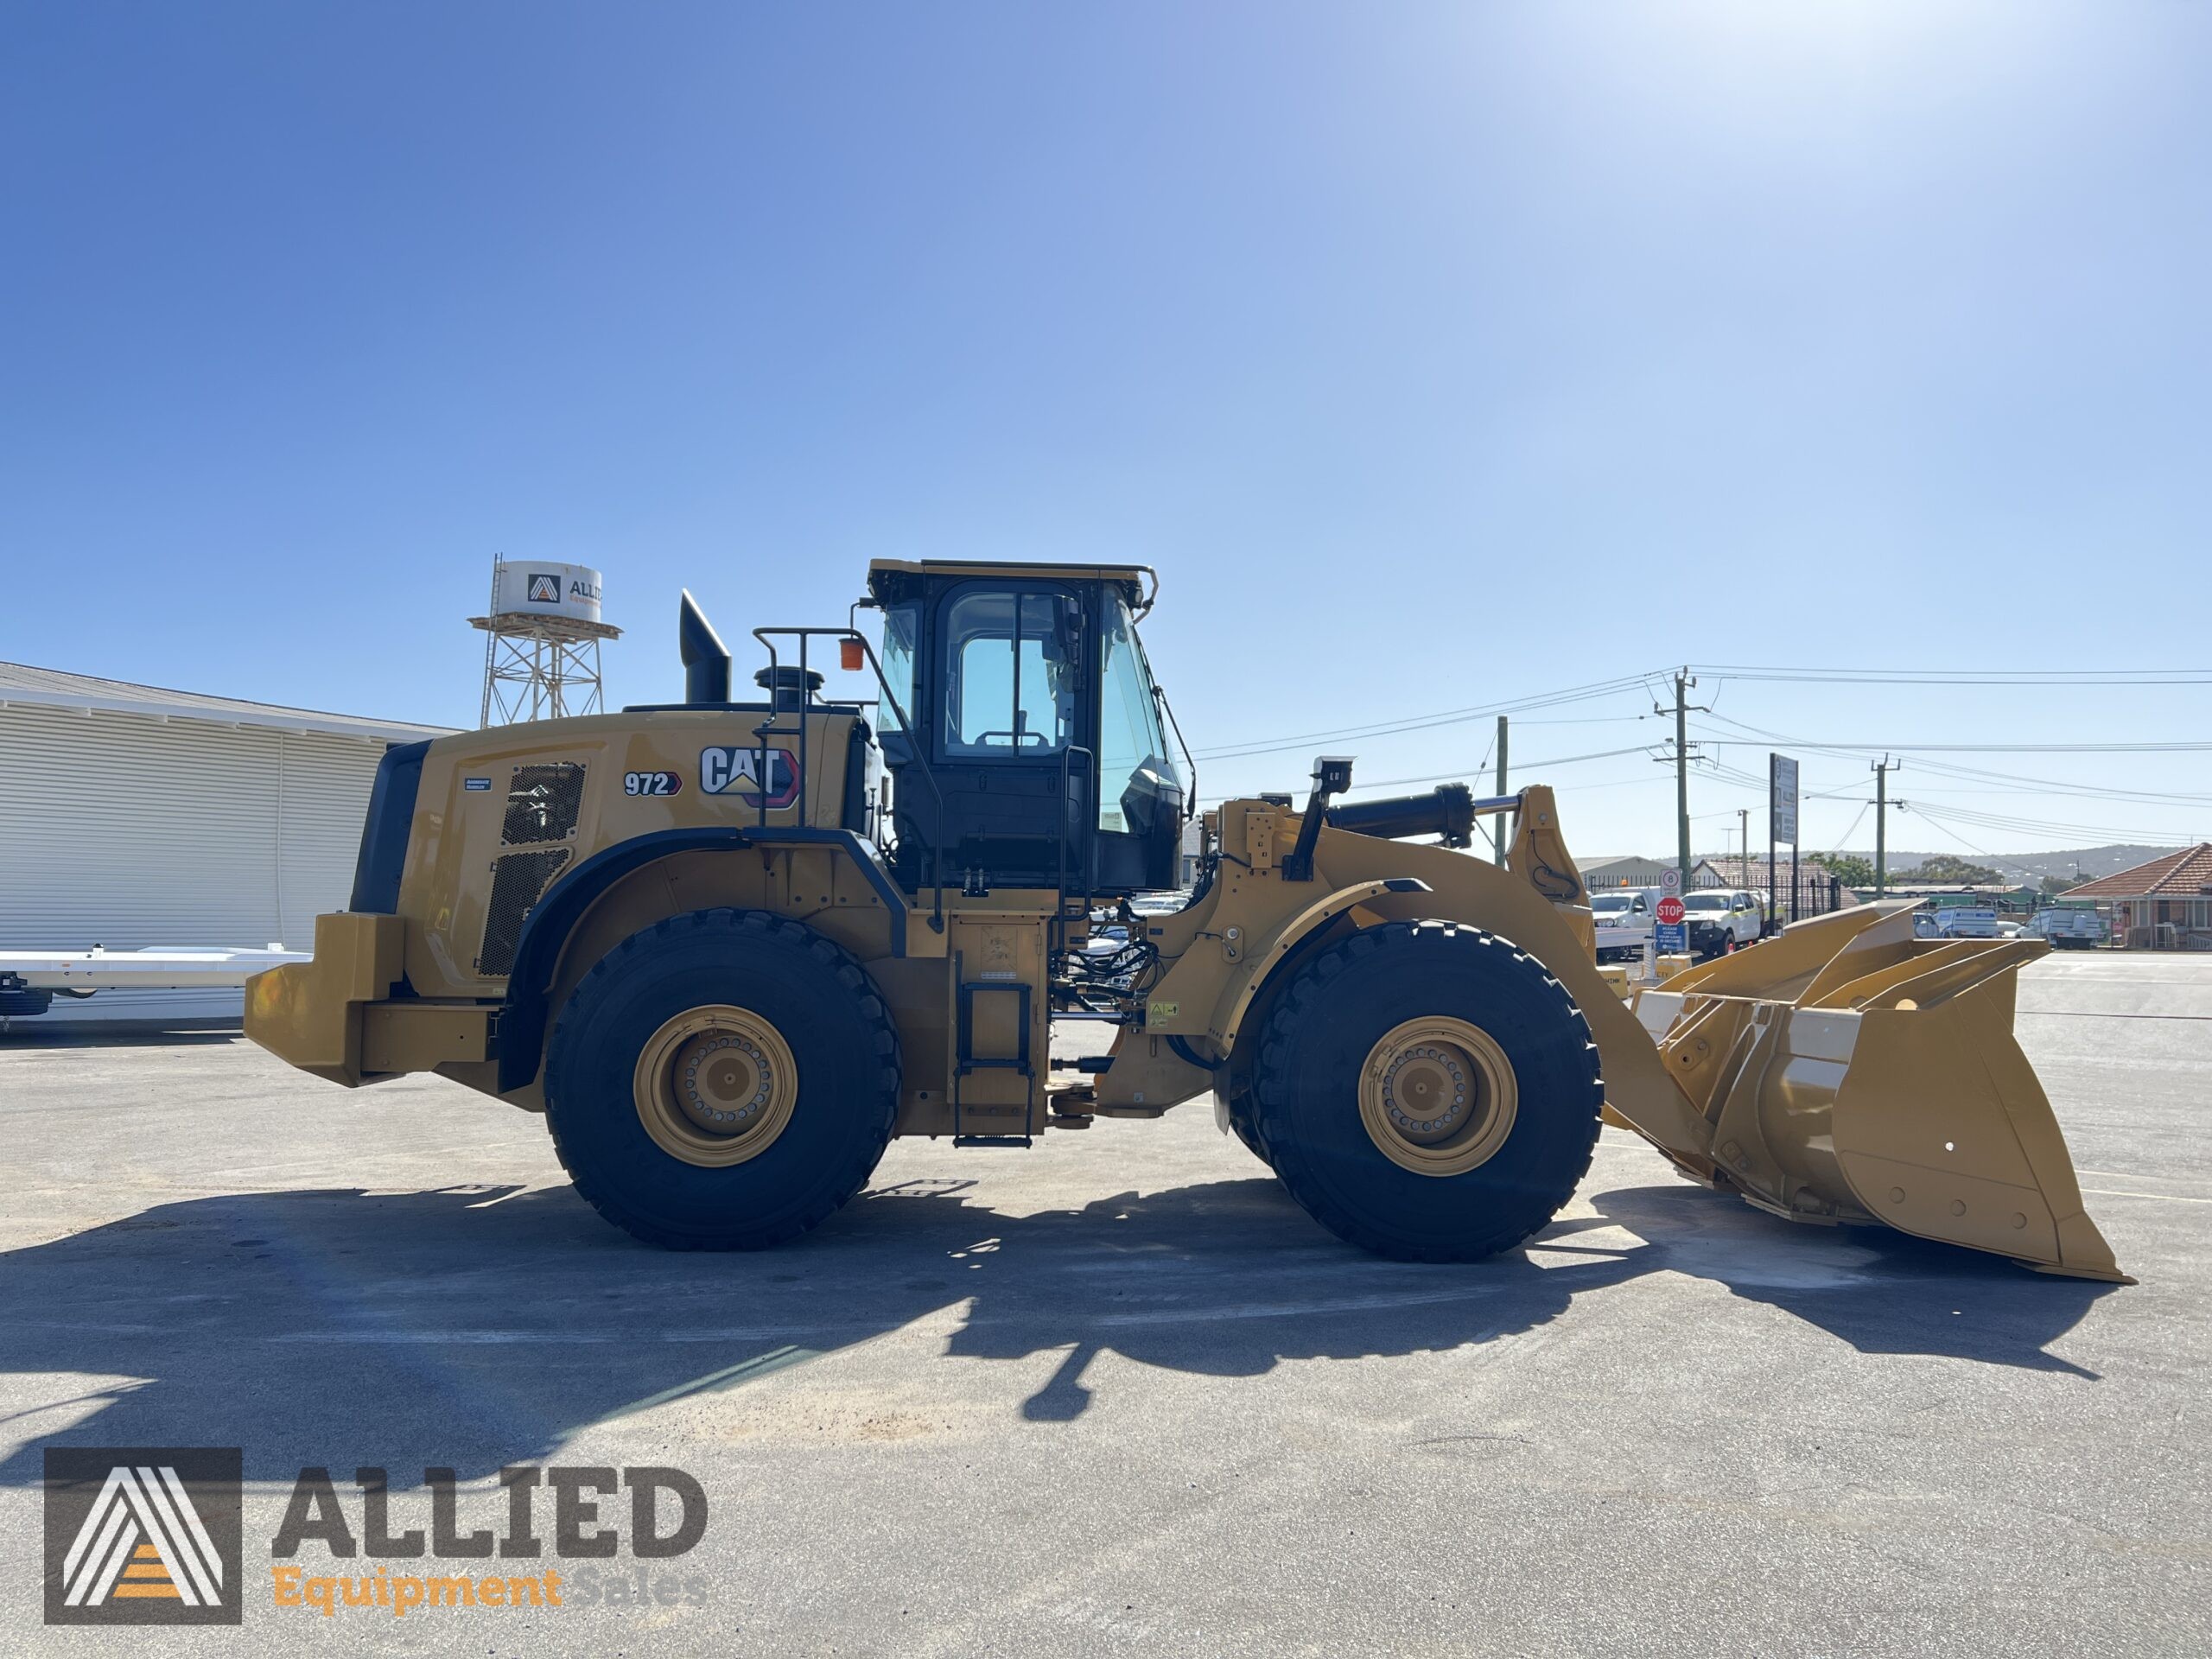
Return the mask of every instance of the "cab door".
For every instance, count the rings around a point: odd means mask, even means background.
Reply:
[[[1085,739],[1095,723],[1088,584],[1033,581],[975,580],[950,583],[931,601],[928,658],[931,768],[944,798],[943,861],[948,884],[1030,887],[1084,887],[1090,855],[1096,757]],[[899,804],[909,830],[933,836],[928,808],[903,788]]]

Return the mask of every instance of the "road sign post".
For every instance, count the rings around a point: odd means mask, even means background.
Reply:
[[[1770,926],[1781,918],[1776,880],[1777,843],[1786,840],[1792,847],[1793,881],[1789,919],[1797,920],[1797,870],[1799,786],[1797,760],[1777,753],[1770,753],[1770,880],[1768,906]]]
[[[1655,947],[1660,954],[1686,955],[1688,947],[1685,904],[1680,895],[1683,874],[1677,868],[1669,868],[1662,874],[1662,895],[1656,908]]]

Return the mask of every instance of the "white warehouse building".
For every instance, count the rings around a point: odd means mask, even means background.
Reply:
[[[315,916],[346,906],[367,798],[378,760],[388,746],[441,735],[445,728],[292,709],[0,662],[0,950],[120,949],[186,946],[311,949]],[[123,990],[55,1007],[49,1016],[165,1018],[235,1015],[242,1005],[238,991]]]

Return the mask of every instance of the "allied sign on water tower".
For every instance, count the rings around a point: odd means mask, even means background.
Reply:
[[[596,625],[601,622],[601,578],[598,569],[570,563],[543,561],[500,561],[494,565],[493,614],[544,616]]]
[[[486,674],[480,719],[486,725],[534,721],[601,712],[601,644],[619,638],[621,631],[603,621],[601,573],[596,569],[565,562],[535,560],[494,560],[489,613],[467,620],[487,635]]]

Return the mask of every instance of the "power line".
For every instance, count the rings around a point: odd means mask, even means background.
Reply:
[[[1883,753],[2156,753],[2212,752],[2212,741],[2163,741],[2094,743],[1877,743],[1764,737],[1757,741],[1709,735],[1704,740],[1718,747],[1761,747],[1779,741],[1800,747],[1834,753],[1840,758]]]
[[[1827,669],[1754,665],[1693,665],[1693,671],[1751,681],[1832,684],[1995,685],[2063,690],[2085,686],[2212,684],[2212,669],[2030,671]],[[1651,671],[1516,699],[1277,738],[1251,740],[1200,753],[1202,760],[1230,761],[1279,754],[1317,743],[1389,737],[1620,695],[1666,680],[1673,671]],[[2173,754],[2212,752],[2212,741],[2151,739],[2123,742],[1877,743],[1802,739],[1708,711],[1708,717],[1747,737],[1724,735],[1700,725],[1698,736],[1709,749],[1786,746],[1841,760],[1886,751],[1927,758],[1942,754]],[[2158,806],[2212,806],[2212,795],[2100,787],[2002,772],[1928,758],[1919,763],[1930,772],[1993,787],[1941,793],[2044,793]],[[2012,834],[2111,836],[2162,844],[2176,837],[2133,830],[2028,818],[1955,806],[1929,810],[1916,805],[1923,815]],[[1708,753],[1697,758],[1700,776],[1726,787],[1764,794],[1769,780]],[[1454,781],[1482,772],[1492,750],[1475,767],[1362,783],[1359,791]],[[1638,745],[1526,764],[1534,773],[1612,756],[1654,753],[1656,746]],[[1614,725],[1649,717],[1641,714],[1523,721],[1529,725]],[[1645,776],[1578,785],[1590,791],[1669,780]],[[1849,798],[1857,786],[1808,791],[1807,801]],[[1945,821],[1930,823],[1963,845],[1973,846]],[[1844,833],[1846,842],[1866,814],[1864,806]],[[1255,790],[1206,798],[1211,804]]]
[[[1830,855],[1840,853],[1865,817],[1867,810],[1871,808],[1872,803],[1862,801],[1859,810],[1833,847],[1827,850]],[[1814,857],[1824,856],[1821,853],[1815,853]]]
[[[1828,684],[1978,685],[2055,688],[2212,684],[2212,669],[2031,671],[1821,669],[1781,666],[1692,664],[1689,671],[1752,681]],[[1278,753],[1309,743],[1395,735],[1624,693],[1665,678],[1668,671],[1656,670],[1526,697],[1273,738],[1256,738],[1198,753],[1199,760],[1230,760]],[[1808,747],[1861,751],[1904,750],[1918,753],[2171,753],[2212,750],[2212,743],[1983,745],[1838,743],[1777,739]],[[1590,721],[1643,717],[1622,715]],[[1739,729],[1758,730],[1731,720]]]
[[[1942,810],[1963,822],[1976,823],[2009,833],[2069,836],[2113,836],[2152,844],[2168,844],[2177,838],[2165,834],[2146,834],[2139,830],[2037,819],[1991,813],[1962,807],[1948,807]],[[1738,730],[1752,733],[1763,741],[1827,753],[1833,759],[1856,759],[1855,746],[1826,745],[1767,730],[1727,716],[1713,717]],[[2152,797],[2143,804],[2193,805],[2204,804],[2186,796],[2161,800],[2148,791],[2075,790],[2061,786],[2059,793],[2091,795],[2109,794],[2114,798],[2136,794]],[[2011,776],[1932,760],[1922,763],[1948,775],[1996,778]],[[1707,739],[1715,747],[1757,747],[1724,738]]]
[[[2113,836],[2142,844],[2179,845],[2188,838],[2174,834],[2145,831],[2141,828],[2039,819],[1983,812],[1955,806],[1938,808],[1937,812],[1962,823],[2010,832]]]
[[[1486,751],[1483,762],[1475,766],[1422,775],[1356,782],[1350,794],[1374,789],[1462,781],[1471,776],[1480,777],[1490,755]],[[1638,745],[1528,763],[1529,770],[1549,770],[1628,754],[1647,754],[1650,746]],[[1223,800],[1249,798],[1258,791],[1236,791],[1228,794],[1201,798],[1202,805],[1217,804]],[[1589,785],[1586,787],[1604,787],[1609,785]]]
[[[1908,684],[2044,686],[2060,687],[2212,684],[2212,669],[1984,670],[1808,668],[1788,666],[1691,664],[1694,672],[1751,681],[1834,684]]]
[[[1929,814],[1923,809],[1920,809],[1922,817],[1929,819],[1934,828],[1980,857],[1990,861],[1992,867],[2001,872],[2010,868],[2017,874],[2035,875],[2038,874],[2027,865],[1982,849],[1942,822],[1937,815]]]
[[[2161,753],[2171,751],[2212,748],[2212,743],[2179,740],[2124,745],[2014,745],[1874,744],[1816,741],[1779,733],[1727,716],[1713,715],[1710,717],[1739,732],[1747,733],[1764,741],[1828,753],[1833,758],[1855,760],[1868,753],[1895,751],[1936,753],[1948,749],[1969,752],[1994,751],[2018,747],[2055,752],[2097,751]],[[1715,746],[1759,747],[1753,743],[1716,734],[1708,738]],[[1971,773],[1974,769],[1956,767],[1956,763],[1947,763],[1952,769]],[[1981,775],[2009,778],[2014,775],[1992,772]],[[2018,778],[2017,781],[2035,782],[2041,780]]]
[[[1630,676],[1517,699],[1344,728],[1314,731],[1274,738],[1257,738],[1198,753],[1199,760],[1230,760],[1281,752],[1310,743],[1391,735],[1436,728],[1617,695],[1641,688],[1649,676]]]
[[[1966,779],[2002,780],[2005,784],[2027,786],[2017,791],[2008,790],[2002,792],[2058,793],[2098,798],[2128,799],[2146,804],[2193,805],[2212,804],[2212,795],[2135,791],[2123,788],[2084,785],[1962,766],[1954,763],[1924,761],[1924,768],[1944,775]]]

